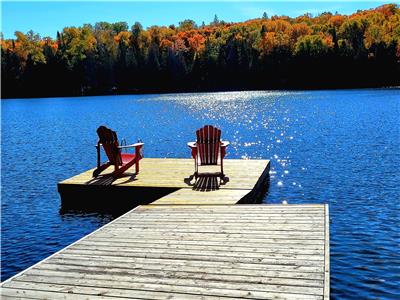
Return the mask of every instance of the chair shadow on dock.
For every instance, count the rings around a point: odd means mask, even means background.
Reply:
[[[220,186],[223,185],[227,184],[229,181],[229,177],[226,177],[220,178],[220,176],[216,174],[202,174],[202,175],[195,178],[195,177],[194,175],[190,175],[188,178],[184,178],[184,182],[188,185],[192,187],[192,190],[196,191],[207,192],[212,191],[219,190]],[[194,178],[194,182],[192,182]]]
[[[114,178],[111,174],[99,175],[98,177],[94,177],[90,180],[86,182],[87,185],[91,185],[104,186],[112,185],[114,183],[114,185],[122,185],[138,180],[136,177],[136,174],[132,173],[125,173],[125,175],[118,178]],[[117,183],[113,182],[120,179],[124,179],[124,181],[121,181]]]

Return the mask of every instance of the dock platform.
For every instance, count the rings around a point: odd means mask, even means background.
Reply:
[[[222,181],[212,174],[218,170],[218,166],[212,166],[202,167],[201,171],[210,175],[201,177],[196,180],[193,176],[194,170],[194,164],[193,159],[179,159],[145,158],[140,161],[140,171],[138,175],[133,174],[133,168],[129,170],[124,177],[115,180],[107,174],[113,171],[112,167],[102,173],[103,175],[96,178],[92,178],[93,169],[87,171],[58,183],[63,208],[87,206],[110,206],[110,198],[116,206],[132,208],[137,205],[150,204],[220,204],[253,203],[261,200],[268,188],[270,160],[256,160],[228,159],[224,160],[224,171],[226,175]],[[159,199],[169,194],[166,198]]]
[[[37,299],[189,299],[329,299],[329,227],[328,205],[146,205],[138,207],[30,268],[4,282],[1,287],[2,299],[26,298]]]

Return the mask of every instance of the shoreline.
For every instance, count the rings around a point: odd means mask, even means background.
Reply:
[[[31,99],[61,98],[69,98],[90,97],[113,96],[136,95],[153,95],[158,94],[162,95],[181,94],[187,94],[198,93],[202,94],[215,93],[243,92],[257,92],[280,91],[297,92],[318,91],[357,90],[387,90],[400,89],[400,85],[393,86],[367,87],[350,87],[328,88],[282,88],[260,89],[230,89],[206,90],[198,91],[200,90],[184,91],[141,91],[135,92],[131,91],[124,93],[125,92],[115,93],[98,93],[90,94],[90,93],[79,95],[75,94],[69,95],[55,95],[49,96],[27,97],[22,96],[18,97],[5,97],[1,96],[0,100]]]

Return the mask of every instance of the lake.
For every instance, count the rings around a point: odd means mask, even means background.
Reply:
[[[84,236],[113,219],[112,215],[96,213],[73,212],[60,214],[60,200],[57,190],[57,182],[93,167],[96,163],[96,128],[102,124],[111,127],[130,143],[142,139],[145,144],[145,156],[187,158],[191,156],[185,142],[194,140],[196,129],[206,124],[214,124],[222,129],[223,139],[231,141],[227,158],[271,159],[271,184],[264,203],[325,203],[330,204],[331,232],[331,291],[333,299],[394,299],[398,297],[400,281],[400,204],[400,186],[399,181],[400,151],[399,120],[400,89],[368,89],[364,90],[293,91],[269,91],[84,97],[70,98],[22,99],[2,100],[1,158],[2,162],[1,276],[4,280]]]

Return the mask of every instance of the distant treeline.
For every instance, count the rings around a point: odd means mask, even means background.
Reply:
[[[208,25],[198,25],[192,20],[181,21],[178,26],[160,27],[155,25],[144,30],[138,21],[129,29],[127,22],[110,23],[104,22],[78,27],[68,27],[57,33],[57,39],[43,38],[31,31],[26,34],[15,32],[16,39],[1,40],[2,97],[21,97],[87,95],[118,93],[198,91],[259,89],[374,87],[400,85],[400,10],[397,4],[388,4],[369,10],[361,11],[349,16],[327,13],[313,17],[308,14],[293,18],[282,16],[266,16],[240,23],[227,23],[216,18]]]

